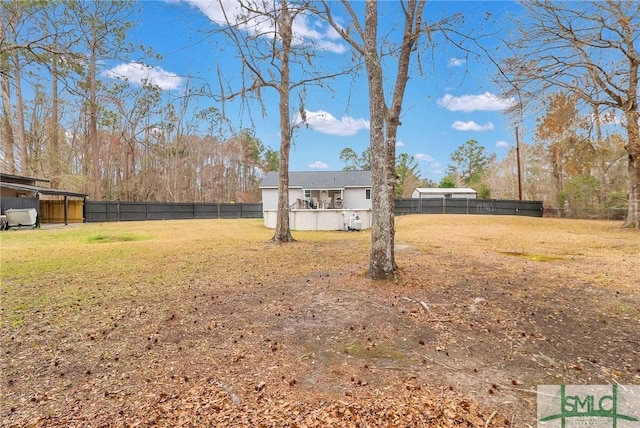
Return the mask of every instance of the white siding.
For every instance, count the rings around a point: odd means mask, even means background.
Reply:
[[[277,209],[277,205],[278,193],[277,189],[262,189],[262,195],[263,211],[267,209]]]
[[[363,188],[346,188],[344,191],[343,208],[349,209],[368,210],[372,208],[371,199],[366,199],[366,191],[368,188],[361,187]],[[262,189],[262,196],[263,210],[277,210],[277,203],[278,193],[277,189],[268,188],[266,189]],[[301,189],[289,189],[289,199],[290,205],[294,204],[298,198],[300,199],[304,199],[304,191]]]
[[[344,193],[343,208],[349,209],[364,210],[368,210],[372,208],[371,199],[366,199],[366,190],[371,188],[358,187],[356,188],[345,188]]]
[[[290,211],[290,226],[292,230],[311,230],[315,231],[326,230],[344,230],[348,225],[349,217],[356,214],[360,219],[363,230],[371,228],[372,216],[371,210],[313,210],[298,210]],[[275,228],[277,220],[277,210],[266,210],[264,213],[264,225],[268,228]]]
[[[262,196],[263,210],[277,210],[278,198],[278,190],[274,188],[269,188],[265,189],[262,189]],[[289,189],[289,205],[294,204],[298,198],[303,199],[305,195],[301,189]]]

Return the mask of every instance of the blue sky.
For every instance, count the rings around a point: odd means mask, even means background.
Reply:
[[[515,130],[510,118],[502,112],[514,101],[500,98],[499,89],[493,82],[496,70],[486,58],[466,54],[436,38],[437,46],[422,54],[422,70],[414,69],[403,103],[402,125],[399,129],[397,153],[405,152],[415,157],[419,164],[421,175],[437,182],[444,176],[453,151],[468,140],[475,139],[500,160],[515,143]],[[178,97],[187,85],[207,83],[211,89],[219,88],[219,74],[229,88],[239,90],[241,83],[238,56],[232,45],[220,35],[205,36],[205,32],[214,28],[221,19],[217,0],[172,0],[168,1],[145,1],[138,4],[142,9],[137,28],[129,33],[132,40],[151,46],[161,59],[139,58],[106,64],[102,76],[115,78],[125,76],[132,82],[148,79],[162,88],[168,97]],[[360,154],[369,144],[369,120],[366,76],[363,70],[360,75],[345,76],[326,82],[326,86],[309,88],[303,101],[308,123],[296,129],[290,159],[290,170],[340,170],[345,166],[339,159],[339,152],[348,146]],[[519,5],[510,1],[437,1],[427,3],[428,20],[458,13],[464,18],[459,30],[492,35],[481,38],[483,45],[497,54],[497,37],[503,37],[511,30],[507,15],[519,12]],[[256,136],[267,146],[278,149],[280,140],[276,92],[266,87],[263,91],[266,117],[257,105],[235,102],[225,106],[225,114],[237,128],[246,127],[255,129]],[[346,64],[352,56],[349,47],[325,24],[308,19],[297,22],[295,30],[300,42],[318,45],[319,66]],[[388,31],[399,19],[399,3],[392,1],[379,2],[383,16],[380,26],[381,32]],[[295,93],[291,101],[292,118],[300,107],[299,97]],[[208,98],[200,101],[199,109],[219,105]],[[393,81],[392,68],[387,66],[384,71]],[[386,94],[391,94],[392,86],[389,82]],[[228,0],[228,5],[236,5],[235,0]]]

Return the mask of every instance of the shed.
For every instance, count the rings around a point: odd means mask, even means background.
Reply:
[[[437,198],[447,198],[470,199],[477,199],[477,191],[471,188],[416,188],[412,194],[412,198],[416,199]]]

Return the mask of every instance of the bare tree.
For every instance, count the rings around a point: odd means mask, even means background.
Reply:
[[[0,51],[0,90],[2,97],[2,137],[5,165],[2,166],[10,173],[15,174],[16,170],[15,165],[15,140],[12,119],[11,96],[11,87],[10,83],[11,67],[9,56]],[[4,19],[0,19],[0,33],[4,43],[5,38],[5,28]]]
[[[274,89],[278,95],[278,106],[280,130],[279,176],[278,187],[278,210],[274,241],[280,243],[293,241],[289,220],[289,157],[294,126],[305,120],[304,106],[300,95],[301,104],[297,110],[296,120],[292,120],[291,95],[296,91],[300,91],[309,85],[318,84],[322,81],[336,76],[341,73],[323,73],[320,67],[312,64],[316,49],[323,49],[304,39],[293,30],[298,19],[303,19],[305,14],[309,14],[309,7],[305,0],[299,2],[259,0],[244,0],[236,2],[224,3],[219,0],[219,4],[224,16],[224,21],[219,22],[225,35],[233,42],[242,62],[243,76],[246,80],[239,91],[222,90],[222,99],[227,100],[240,96],[244,97],[251,96],[257,98],[262,104],[261,89],[266,88]]]
[[[98,127],[99,111],[98,94],[100,87],[98,80],[99,65],[101,60],[111,57],[116,57],[126,51],[127,47],[125,41],[126,33],[132,24],[128,19],[133,3],[129,1],[116,1],[112,0],[96,2],[87,2],[72,0],[66,6],[68,11],[75,19],[74,23],[80,32],[80,39],[82,44],[78,47],[82,52],[86,60],[85,86],[87,90],[84,94],[87,103],[88,121],[88,140],[91,151],[92,166],[91,171],[93,186],[92,197],[98,200],[102,199],[100,156],[100,145],[98,137]]]
[[[1,2],[0,10],[0,87],[2,95],[3,109],[3,141],[6,163],[9,172],[16,173],[17,169],[15,156],[16,136],[18,140],[17,144],[20,150],[21,172],[26,173],[26,146],[21,85],[20,78],[21,74],[19,58],[19,53],[22,48],[18,34],[25,17],[25,8],[17,2]],[[20,100],[16,102],[17,130],[13,122],[13,110],[11,102],[12,86],[16,95]]]
[[[8,168],[14,172],[18,171],[24,174],[32,173],[29,162],[28,144],[25,127],[25,103],[23,99],[23,77],[26,65],[34,63],[46,63],[49,57],[57,55],[61,51],[60,47],[55,44],[55,40],[58,35],[46,26],[46,4],[38,2],[7,1],[0,3],[0,74],[3,102],[5,140]],[[13,150],[8,150],[9,146],[18,148],[19,156],[16,160]],[[10,104],[14,101],[15,108]],[[12,116],[15,109],[15,118]]]
[[[70,0],[57,2],[31,2],[9,1],[0,3],[2,35],[0,42],[0,54],[2,65],[7,71],[2,74],[3,81],[8,82],[3,92],[8,93],[7,88],[12,91],[10,100],[14,103],[15,116],[11,118],[15,143],[19,149],[14,168],[25,174],[37,173],[52,177],[54,186],[58,184],[58,180],[62,172],[60,162],[59,131],[59,117],[58,80],[66,78],[79,57],[72,48],[77,41],[77,34],[68,26],[64,12]],[[29,97],[24,99],[22,90],[23,84],[32,88],[26,94],[40,91],[39,85],[45,84],[50,77],[52,88],[50,117],[45,119],[50,123],[50,130],[37,141],[29,141],[30,136],[26,130],[26,123],[38,123],[41,118],[28,117],[35,114],[39,101],[33,99],[33,109],[28,109]],[[39,147],[47,152],[47,157],[37,156],[29,149],[44,144],[49,147]]]
[[[640,19],[640,3],[632,0],[609,0],[598,2],[554,2],[547,0],[534,0],[521,3],[528,15],[519,23],[520,34],[518,39],[507,45],[515,54],[506,61],[502,70],[504,76],[511,86],[508,95],[518,95],[521,102],[520,107],[526,108],[544,100],[539,94],[562,91],[575,95],[591,111],[597,107],[602,111],[609,109],[622,114],[627,135],[628,172],[629,180],[628,198],[629,202],[626,224],[640,230],[640,142],[638,96],[640,57],[638,50]]]
[[[372,233],[368,276],[373,279],[386,279],[395,277],[397,270],[394,252],[395,223],[394,218],[394,190],[396,182],[395,161],[395,151],[397,130],[401,123],[400,118],[402,103],[409,76],[409,69],[412,55],[421,37],[425,35],[428,29],[422,19],[426,0],[409,0],[400,2],[404,19],[401,40],[395,52],[396,72],[392,97],[389,103],[385,100],[382,51],[379,46],[378,31],[378,2],[374,0],[366,0],[363,23],[349,0],[342,0],[342,5],[351,19],[349,27],[345,29],[334,17],[331,9],[332,3],[323,0],[324,12],[329,22],[364,60],[367,72],[369,93],[371,164],[372,178]]]

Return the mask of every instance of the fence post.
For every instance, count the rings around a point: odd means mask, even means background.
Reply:
[[[68,200],[68,195],[64,195],[64,224],[67,225],[68,225],[68,213],[69,209]]]

